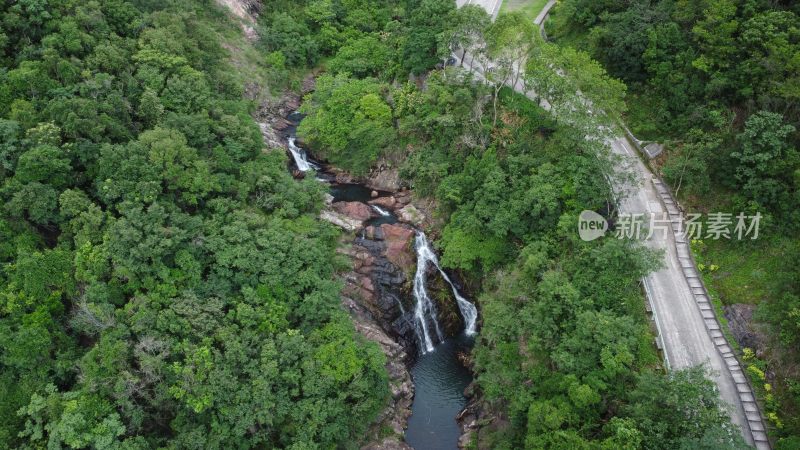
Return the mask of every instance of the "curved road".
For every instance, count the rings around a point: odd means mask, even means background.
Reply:
[[[656,233],[645,243],[652,248],[662,250],[665,256],[664,268],[647,276],[643,281],[647,296],[652,306],[667,366],[678,370],[704,364],[708,368],[732,419],[740,429],[746,441],[760,450],[770,448],[762,417],[741,367],[721,331],[706,290],[697,272],[686,240],[678,233],[681,222],[680,211],[668,190],[637,157],[636,150],[626,138],[620,136],[609,143],[614,153],[621,155],[635,176],[633,183],[625,188],[627,195],[619,207],[622,213],[644,213],[646,218],[655,213],[656,218],[669,217],[673,227]],[[457,5],[474,4],[482,6],[494,19],[498,14],[502,0],[457,0]],[[544,20],[556,1],[550,0],[535,20],[535,24],[541,27]],[[482,65],[467,55],[465,60],[479,76],[483,73]],[[513,89],[535,99],[519,82]]]

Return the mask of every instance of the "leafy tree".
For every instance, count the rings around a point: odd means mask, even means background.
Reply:
[[[279,12],[274,15],[269,26],[262,27],[260,33],[261,41],[269,52],[281,51],[286,58],[288,64],[295,66],[311,65],[315,63],[319,55],[317,45],[305,23],[284,12]]]
[[[774,207],[786,204],[785,186],[793,184],[794,172],[800,162],[797,152],[787,141],[787,137],[796,130],[793,126],[785,124],[781,115],[765,111],[761,111],[748,118],[743,132],[737,136],[739,149],[731,153],[731,157],[739,163],[735,175],[747,197],[765,206]]]
[[[329,75],[321,76],[317,81],[316,90],[302,107],[300,111],[310,115],[301,124],[298,131],[321,155],[337,165],[357,173],[365,173],[391,142],[395,134],[392,121],[392,110],[383,98],[383,86],[373,78],[360,80],[349,78],[345,73],[334,76]]]
[[[467,4],[457,10],[456,15],[456,22],[452,31],[453,33],[452,39],[455,46],[463,50],[460,60],[459,65],[463,66],[464,58],[468,52],[473,54],[473,58],[482,51],[486,44],[486,40],[485,33],[490,23],[490,18],[484,9],[477,5],[471,5]]]
[[[408,20],[405,41],[402,51],[403,67],[413,74],[418,75],[433,67],[450,53],[443,53],[443,49],[439,44],[441,40],[440,36],[443,27],[450,27],[455,16],[455,5],[452,1],[444,0],[421,0],[417,6],[411,10]]]
[[[390,69],[392,65],[390,49],[376,37],[370,35],[348,42],[340,48],[336,55],[328,64],[329,69],[334,72],[341,72],[348,73],[356,77],[361,78],[371,76],[378,76]]]
[[[742,449],[747,447],[737,429],[730,426],[729,419],[720,405],[719,397],[712,382],[706,378],[702,367],[673,372],[666,377],[650,373],[644,373],[640,376],[636,387],[630,394],[631,403],[624,408],[623,415],[635,422],[642,435],[644,447],[657,449],[680,448],[708,448],[709,443],[718,448]]]
[[[494,87],[493,107],[494,111],[493,125],[497,123],[497,107],[499,91],[507,84],[516,88],[526,66],[537,37],[534,26],[525,14],[520,12],[501,15],[486,32],[486,56],[490,60],[491,68],[484,68],[486,78]]]

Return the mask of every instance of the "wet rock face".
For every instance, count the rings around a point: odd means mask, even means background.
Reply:
[[[385,257],[396,266],[404,270],[409,274],[413,270],[416,259],[413,249],[413,244],[415,233],[414,229],[407,225],[403,224],[382,224],[380,227],[386,247]]]
[[[448,336],[454,336],[460,333],[464,329],[465,325],[457,305],[457,301],[454,296],[450,287],[434,267],[429,267],[428,272],[428,286],[429,294],[434,301],[438,311],[438,320],[443,332]]]
[[[757,306],[748,304],[734,304],[723,307],[725,317],[728,321],[729,328],[735,339],[741,346],[753,349],[758,356],[762,356],[765,346],[765,339],[753,326],[753,314]]]
[[[362,302],[360,304],[372,314],[383,329],[399,339],[407,347],[413,344],[413,326],[409,326],[408,320],[404,319],[404,311],[409,309],[411,305],[402,305],[403,299],[408,298],[408,292],[410,284],[404,270],[396,265],[386,257],[387,247],[385,241],[362,238],[358,238],[348,253],[352,258],[354,270],[346,275],[345,293]],[[372,233],[381,233],[380,228],[368,227]]]

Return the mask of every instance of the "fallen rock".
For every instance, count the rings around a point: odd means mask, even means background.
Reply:
[[[405,271],[410,271],[415,261],[412,249],[413,248],[412,241],[415,234],[414,230],[406,225],[400,224],[381,224],[380,227],[384,235],[384,239],[386,246],[386,258],[395,265]]]
[[[374,190],[372,190],[370,194],[371,198],[373,198],[373,199],[378,197],[378,192]]]
[[[332,208],[337,212],[346,216],[363,222],[373,217],[373,210],[366,204],[354,201],[352,202],[336,202],[332,204]]]
[[[284,118],[280,117],[276,119],[275,120],[273,126],[274,129],[278,131],[283,131],[287,129],[291,124],[289,121]]]
[[[413,205],[409,204],[400,209],[398,213],[400,220],[419,226],[424,222],[425,216]]]
[[[323,210],[320,214],[320,218],[348,231],[352,232],[357,230],[362,227],[363,222],[349,217],[332,210]]]

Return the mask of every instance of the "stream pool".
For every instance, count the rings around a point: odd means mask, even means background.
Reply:
[[[474,339],[463,334],[449,338],[437,345],[434,351],[418,357],[411,369],[411,373],[415,387],[415,395],[412,407],[412,412],[405,435],[405,440],[416,450],[443,450],[456,449],[460,433],[460,429],[454,417],[466,406],[466,399],[462,393],[472,380],[469,370],[462,365],[458,357],[459,352],[469,354]]]

